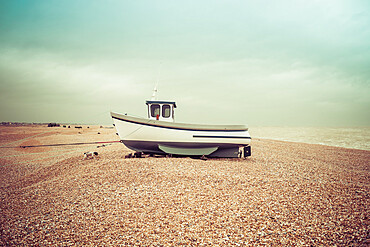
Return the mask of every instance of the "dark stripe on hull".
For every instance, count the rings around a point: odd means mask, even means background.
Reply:
[[[239,130],[221,129],[200,129],[186,128],[167,126],[163,126],[154,124],[146,123],[139,122],[125,119],[120,118],[113,116],[112,117],[112,118],[118,120],[132,123],[140,125],[155,127],[159,128],[172,129],[190,131],[198,131],[217,132],[245,132],[248,130]]]
[[[229,138],[234,139],[251,139],[251,137],[234,136],[209,136],[197,135],[193,135],[193,138],[222,138],[231,139]]]

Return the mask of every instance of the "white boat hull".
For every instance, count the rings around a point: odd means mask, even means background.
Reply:
[[[132,117],[115,113],[111,113],[116,129],[121,141],[130,149],[140,152],[158,154],[167,154],[193,156],[199,156],[206,155],[210,157],[240,157],[239,148],[250,147],[251,139],[248,130],[245,126],[235,126],[207,125],[172,123]]]

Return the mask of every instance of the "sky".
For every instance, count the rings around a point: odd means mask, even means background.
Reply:
[[[148,116],[145,101],[150,99],[154,86],[158,83],[158,99],[176,101],[177,105],[175,116],[177,122],[219,124],[245,124],[251,126],[370,126],[370,1],[364,0],[314,0],[172,1],[166,0],[140,1],[36,0],[32,1],[0,0],[0,121],[27,122],[48,122],[94,124],[111,124],[110,111],[144,117]]]

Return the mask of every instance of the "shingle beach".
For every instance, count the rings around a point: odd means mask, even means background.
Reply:
[[[47,245],[70,246],[244,246],[370,246],[369,208],[370,204],[370,151],[350,149],[318,145],[257,139],[252,139],[252,156],[245,159],[207,159],[150,157],[125,159],[125,155],[132,152],[120,143],[20,148],[19,146],[43,145],[61,143],[118,141],[115,129],[83,125],[82,129],[30,125],[26,126],[0,126],[0,246],[43,246]],[[88,151],[99,152],[98,158],[85,159],[83,154]]]

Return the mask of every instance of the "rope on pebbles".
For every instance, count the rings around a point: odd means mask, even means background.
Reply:
[[[43,134],[54,131],[55,130],[50,130],[48,131],[47,131],[31,136],[18,140],[11,142],[5,144],[0,146],[0,148],[13,148],[11,147],[6,147],[7,145],[15,143],[29,139]]]

